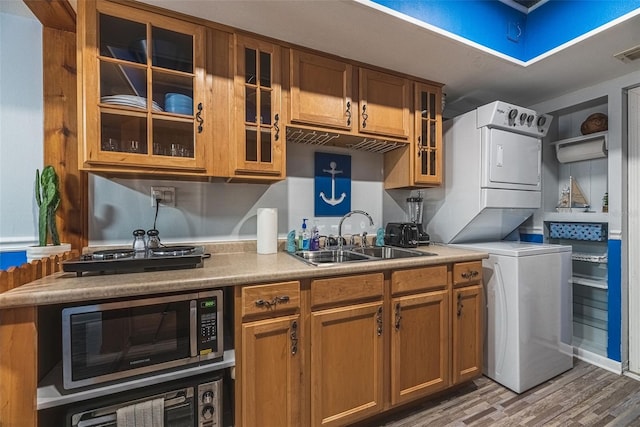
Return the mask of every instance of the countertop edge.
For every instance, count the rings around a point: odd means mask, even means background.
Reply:
[[[260,255],[251,252],[214,254],[211,259],[205,261],[205,266],[193,269],[75,277],[74,273],[57,273],[0,294],[0,310],[14,308],[110,299],[129,297],[137,297],[176,292],[186,293],[215,288],[283,281],[310,279],[355,274],[363,274],[373,272],[481,260],[489,257],[487,253],[442,246],[431,245],[423,249],[437,254],[434,256],[342,264],[329,267],[317,267],[309,265],[284,252],[268,255]]]

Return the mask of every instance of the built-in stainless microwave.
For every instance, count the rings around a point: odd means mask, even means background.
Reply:
[[[181,366],[221,360],[224,354],[223,331],[223,290],[131,300],[64,308],[62,314],[63,368],[63,384],[65,389],[82,387]]]

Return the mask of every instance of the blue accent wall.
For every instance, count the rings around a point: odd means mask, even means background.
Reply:
[[[497,0],[370,0],[376,3],[457,35],[466,39],[522,61],[527,61],[639,8],[640,0],[550,0],[527,14],[521,12]]]
[[[537,243],[544,243],[543,239],[543,235],[538,234],[534,234],[520,233],[520,241],[526,242]]]
[[[621,303],[621,289],[622,285],[621,274],[621,240],[608,240],[608,331],[607,354],[608,358],[620,362],[621,360],[621,329],[622,319],[621,312],[622,308]]]
[[[13,266],[18,266],[23,264],[27,262],[26,251],[7,251],[5,252],[0,252],[0,270],[6,270]]]

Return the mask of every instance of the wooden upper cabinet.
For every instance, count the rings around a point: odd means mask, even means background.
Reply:
[[[376,135],[404,139],[408,139],[410,135],[411,81],[402,77],[372,70],[365,68],[359,68],[359,108],[358,112],[359,132]]]
[[[414,98],[414,120],[415,128],[414,132],[415,144],[414,152],[415,183],[427,186],[441,185],[443,174],[442,167],[443,161],[442,138],[442,120],[441,113],[442,91],[439,87],[416,82]]]
[[[291,89],[290,116],[291,122],[309,125],[321,125],[350,131],[355,118],[352,102],[352,85],[353,77],[352,66],[348,63],[313,54],[291,49],[290,54],[290,75]]]
[[[206,173],[205,142],[212,129],[205,119],[208,115],[205,84],[205,30],[202,26],[118,4],[100,1],[96,2],[78,2],[78,45],[81,53],[78,58],[79,78],[79,120],[80,164],[82,168],[91,170],[146,171],[170,170],[174,173],[201,174]]]
[[[256,39],[235,35],[236,60],[234,88],[235,94],[235,156],[231,154],[232,159],[231,178],[276,180],[285,178],[285,119],[281,106],[281,49],[279,45]]]

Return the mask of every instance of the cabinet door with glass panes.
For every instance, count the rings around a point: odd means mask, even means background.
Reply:
[[[236,35],[236,56],[235,88],[236,112],[235,128],[236,140],[235,161],[232,160],[232,172],[234,177],[274,180],[285,178],[284,164],[285,134],[283,113],[281,109],[281,48],[277,45],[264,41]]]
[[[123,170],[171,169],[199,173],[205,173],[204,144],[207,126],[206,120],[204,52],[205,30],[201,26],[113,3],[100,2],[79,2],[79,38],[83,54],[79,61],[81,76],[81,113],[79,126],[81,141],[82,163],[87,169],[99,168]]]
[[[443,156],[442,143],[442,121],[441,114],[442,92],[440,87],[420,83],[416,83],[414,100],[415,146],[414,154],[415,184],[429,186],[442,184],[442,160]]]

